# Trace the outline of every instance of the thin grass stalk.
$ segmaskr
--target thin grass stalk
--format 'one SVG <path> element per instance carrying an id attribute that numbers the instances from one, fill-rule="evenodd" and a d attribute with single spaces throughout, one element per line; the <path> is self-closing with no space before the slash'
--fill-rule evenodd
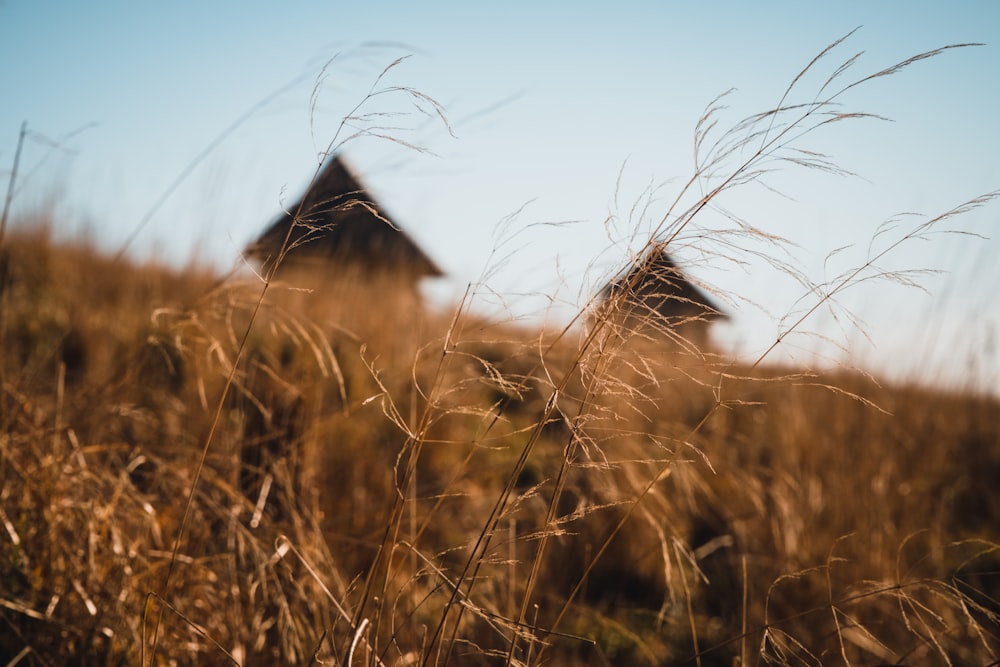
<path id="1" fill-rule="evenodd" d="M 278 259 L 264 276 L 260 292 L 253 306 L 249 320 L 244 330 L 215 408 L 210 429 L 203 445 L 185 501 L 183 514 L 171 552 L 171 556 L 161 589 L 161 593 L 158 597 L 161 601 L 167 597 L 170 582 L 177 560 L 184 533 L 189 521 L 196 490 L 222 415 L 226 400 L 232 387 L 250 337 L 277 269 L 283 259 L 292 235 L 294 225 L 289 227 L 282 244 Z M 158 612 L 154 627 L 150 660 L 154 661 L 162 616 L 162 606 Z M 143 618 L 143 626 L 149 603 L 154 598 L 151 592 L 147 597 Z M 141 664 L 145 664 L 145 651 L 146 647 L 144 642 L 142 650 Z M 297 219 L 303 214 L 300 209 L 296 214 Z M 320 170 L 321 165 L 317 167 L 314 181 Z M 119 254 L 124 253 L 124 247 Z"/>
<path id="2" fill-rule="evenodd" d="M 960 44 L 941 48 L 905 60 L 874 75 L 870 75 L 838 91 L 821 103 L 811 105 L 803 115 L 776 135 L 766 141 L 750 158 L 742 162 L 732 173 L 680 217 L 681 222 L 662 245 L 669 245 L 714 198 L 740 181 L 741 175 L 751 171 L 751 167 L 764 156 L 787 143 L 780 143 L 791 131 L 813 115 L 817 109 L 832 104 L 835 99 L 861 83 L 895 72 L 915 62 L 941 53 L 951 48 L 959 48 L 972 44 Z M 1000 196 L 1000 191 L 995 191 L 968 201 L 930 220 L 894 242 L 856 269 L 842 277 L 832 289 L 823 293 L 813 306 L 778 337 L 776 341 L 759 355 L 751 365 L 750 370 L 757 368 L 781 343 L 787 335 L 801 328 L 807 319 L 837 294 L 857 282 L 858 277 L 884 257 L 905 242 L 919 237 L 939 222 L 990 202 Z M 605 552 L 616 535 L 620 532 L 642 500 L 661 477 L 669 472 L 669 464 L 659 471 L 631 504 L 605 540 L 568 597 L 551 628 L 556 629 L 595 564 Z M 684 440 L 690 441 L 724 403 L 722 399 L 722 383 L 727 375 L 721 372 L 715 392 L 717 398 Z M 792 86 L 824 55 L 851 33 L 821 52 L 796 78 Z M 670 216 L 669 210 L 651 237 L 655 238 Z M 701 177 L 698 171 L 682 189 L 682 193 Z M 594 339 L 589 336 L 580 348 L 585 349 Z M 633 283 L 621 291 L 626 294 L 637 286 Z M 605 324 L 602 317 L 591 334 Z M 780 107 L 766 115 L 774 116 L 784 108 Z M 637 271 L 633 282 L 637 284 L 642 272 Z M 649 262 L 653 253 L 649 253 L 643 261 Z M 680 194 L 670 210 L 681 198 Z M 540 654 L 546 649 L 543 644 Z"/>
<path id="3" fill-rule="evenodd" d="M 2 214 L 0 214 L 0 249 L 2 249 L 11 205 L 13 199 L 14 191 L 20 158 L 27 131 L 27 120 L 23 121 L 19 134 L 7 189 L 4 200 L 4 204 Z"/>
<path id="4" fill-rule="evenodd" d="M 504 486 L 472 548 L 458 580 L 459 588 L 464 582 L 469 581 L 465 596 L 471 596 L 483 558 L 489 547 L 490 542 L 516 483 L 541 435 L 542 429 L 557 409 L 558 399 L 566 390 L 574 374 L 580 369 L 584 353 L 602 330 L 605 323 L 600 323 L 588 333 L 584 343 L 569 368 L 555 387 L 509 475 Z M 455 603 L 455 593 L 446 605 L 441 618 L 431 639 L 431 647 L 435 644 L 440 636 L 450 610 Z M 455 633 L 457 633 L 465 607 L 460 607 L 455 625 Z M 453 637 L 446 650 L 446 663 L 450 658 L 451 650 L 455 642 Z"/>
<path id="5" fill-rule="evenodd" d="M 194 495 L 216 432 L 226 400 L 233 385 L 249 339 L 277 270 L 285 258 L 290 247 L 291 237 L 295 226 L 303 222 L 305 197 L 300 203 L 274 261 L 262 278 L 261 290 L 255 301 L 247 324 L 243 332 L 214 412 L 212 423 L 201 452 L 187 496 L 184 510 L 165 577 L 160 598 L 165 598 L 178 556 L 183 535 L 189 521 Z M 131 234 L 115 258 L 120 258 L 137 234 L 180 183 L 218 144 L 261 108 L 290 87 L 301 81 L 300 77 L 266 97 L 255 105 L 228 128 L 182 173 Z M 397 59 L 378 76 L 372 89 L 355 107 L 351 113 L 351 117 L 375 95 L 394 90 L 376 91 L 375 87 L 388 71 L 400 63 L 403 59 Z M 331 154 L 341 143 L 340 137 L 348 119 L 344 118 L 329 144 L 324 156 Z M 155 654 L 162 611 L 161 607 L 154 628 L 152 653 Z M 324 160 L 320 160 L 308 188 L 313 187 L 322 168 Z M 313 90 L 314 102 L 317 95 L 319 82 Z M 145 642 L 143 648 L 142 664 L 145 664 Z M 420 96 L 427 101 L 434 102 L 430 97 Z M 146 610 L 152 598 L 147 597 Z"/>
<path id="6" fill-rule="evenodd" d="M 27 131 L 27 121 L 24 120 L 19 133 L 6 193 L 4 199 L 3 211 L 0 215 L 0 349 L 6 348 L 7 339 L 7 286 L 9 266 L 4 251 L 4 242 L 10 208 L 12 203 L 21 154 Z M 6 363 L 0 363 L 0 391 L 6 387 Z"/>
<path id="7" fill-rule="evenodd" d="M 548 528 L 554 523 L 562 493 L 564 492 L 569 468 L 577 449 L 578 440 L 575 434 L 575 429 L 571 429 L 557 475 L 552 495 L 547 505 L 548 509 L 545 517 L 544 526 L 535 557 L 525 585 L 522 601 L 517 618 L 517 623 L 525 623 L 527 614 L 545 555 L 545 551 L 550 535 Z M 599 377 L 599 373 L 595 373 L 590 379 L 585 396 L 581 402 L 580 412 L 574 420 L 574 425 L 578 422 L 583 411 L 595 394 L 595 386 Z M 506 663 L 509 667 L 512 663 L 517 646 L 516 636 L 511 642 Z"/>

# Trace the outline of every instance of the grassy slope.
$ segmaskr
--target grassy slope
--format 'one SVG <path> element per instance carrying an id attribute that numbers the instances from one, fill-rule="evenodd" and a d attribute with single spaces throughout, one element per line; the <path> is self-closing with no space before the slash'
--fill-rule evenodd
<path id="1" fill-rule="evenodd" d="M 277 287 L 270 289 L 227 398 L 217 407 L 260 289 L 256 282 L 217 284 L 211 275 L 115 263 L 85 247 L 53 245 L 44 235 L 21 235 L 4 242 L 0 412 L 0 655 L 34 664 L 138 664 L 158 634 L 155 664 L 226 664 L 228 660 L 296 664 L 318 659 L 352 664 L 503 664 L 508 651 L 521 663 L 680 664 L 700 653 L 701 664 L 729 665 L 733 656 L 792 664 L 901 662 L 911 664 L 985 664 L 997 658 L 999 505 L 994 482 L 1000 478 L 1000 408 L 994 400 L 877 384 L 851 374 L 823 378 L 722 366 L 711 358 L 666 352 L 662 345 L 604 334 L 581 354 L 577 332 L 552 342 L 540 331 L 425 313 L 379 286 L 343 289 L 330 282 L 314 295 Z M 177 553 L 171 558 L 200 458 L 219 414 Z"/>

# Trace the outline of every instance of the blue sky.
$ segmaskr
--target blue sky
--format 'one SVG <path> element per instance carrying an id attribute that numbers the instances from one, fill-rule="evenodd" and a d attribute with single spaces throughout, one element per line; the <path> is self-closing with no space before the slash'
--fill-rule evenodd
<path id="1" fill-rule="evenodd" d="M 6 182 L 22 120 L 30 124 L 13 214 L 55 206 L 60 232 L 85 232 L 114 252 L 138 229 L 128 252 L 182 265 L 193 257 L 229 269 L 243 246 L 309 181 L 319 153 L 335 139 L 341 118 L 361 102 L 385 67 L 406 55 L 378 84 L 416 89 L 441 103 L 451 127 L 418 112 L 403 93 L 378 94 L 361 107 L 368 114 L 406 112 L 386 119 L 395 138 L 427 149 L 422 153 L 383 139 L 348 140 L 342 151 L 394 216 L 450 274 L 434 291 L 444 303 L 483 275 L 515 316 L 538 316 L 556 296 L 552 319 L 564 318 L 625 261 L 692 173 L 694 126 L 713 97 L 731 88 L 724 124 L 773 107 L 796 74 L 828 43 L 862 26 L 818 71 L 825 76 L 852 54 L 864 51 L 853 72 L 857 78 L 915 54 L 955 42 L 985 42 L 985 46 L 954 51 L 855 90 L 845 101 L 848 109 L 887 115 L 893 122 L 862 121 L 810 135 L 800 147 L 827 153 L 857 179 L 787 169 L 768 182 L 785 196 L 762 187 L 747 188 L 724 202 L 736 215 L 798 244 L 790 258 L 815 282 L 864 261 L 869 241 L 885 219 L 904 211 L 935 215 L 1000 185 L 1000 133 L 994 121 L 1000 88 L 1000 4 L 995 2 L 685 3 L 426 3 L 256 2 L 92 3 L 10 0 L 0 3 L 0 174 Z M 953 382 L 1000 383 L 997 205 L 963 217 L 959 226 L 990 239 L 948 236 L 907 244 L 887 259 L 888 268 L 941 270 L 922 279 L 928 293 L 871 282 L 841 296 L 843 308 L 864 320 L 870 340 L 823 312 L 805 328 L 849 345 L 851 359 L 875 370 Z M 785 314 L 801 306 L 802 286 L 747 256 L 745 267 L 707 257 L 694 239 L 675 251 L 697 277 L 736 299 L 733 324 L 719 334 L 731 348 L 749 356 L 773 342 Z M 784 343 L 783 355 L 804 363 L 842 353 L 813 337 Z M 628 215 L 650 186 L 656 191 L 643 218 Z M 799 100 L 812 99 L 822 77 L 805 79 Z M 831 250 L 854 246 L 828 259 Z"/>

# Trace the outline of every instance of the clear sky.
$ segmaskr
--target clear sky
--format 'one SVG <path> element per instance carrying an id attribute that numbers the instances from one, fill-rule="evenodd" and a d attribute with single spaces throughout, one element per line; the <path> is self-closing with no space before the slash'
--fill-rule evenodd
<path id="1" fill-rule="evenodd" d="M 956 50 L 851 91 L 843 110 L 880 114 L 893 120 L 847 123 L 805 136 L 799 147 L 828 154 L 856 179 L 786 168 L 767 181 L 775 190 L 751 185 L 721 202 L 737 216 L 799 245 L 786 258 L 817 282 L 862 262 L 880 223 L 901 212 L 935 215 L 1000 186 L 1000 133 L 995 120 L 1000 94 L 1000 2 L 622 2 L 618 3 L 200 2 L 145 3 L 3 0 L 0 7 L 0 171 L 6 184 L 22 120 L 29 125 L 13 216 L 54 205 L 62 232 L 86 231 L 112 252 L 134 235 L 128 251 L 182 265 L 193 257 L 229 269 L 244 246 L 306 185 L 327 145 L 352 133 L 337 128 L 372 88 L 410 87 L 440 102 L 451 127 L 421 113 L 404 92 L 387 92 L 364 101 L 365 127 L 385 126 L 397 142 L 371 137 L 348 140 L 342 152 L 394 217 L 450 275 L 435 291 L 446 302 L 504 257 L 486 281 L 517 317 L 538 315 L 556 295 L 553 319 L 563 318 L 627 261 L 694 171 L 694 125 L 715 96 L 733 87 L 721 125 L 775 107 L 792 78 L 825 46 L 859 26 L 859 30 L 805 81 L 795 101 L 812 101 L 823 78 L 854 53 L 864 52 L 844 81 L 868 74 L 918 53 L 953 43 L 984 42 L 985 46 Z M 820 312 L 804 328 L 849 345 L 851 360 L 878 371 L 988 387 L 1000 384 L 999 206 L 994 204 L 951 224 L 989 238 L 947 236 L 905 244 L 884 261 L 886 268 L 941 270 L 921 279 L 928 293 L 872 282 L 842 294 L 840 304 L 865 322 L 870 342 L 845 321 Z M 804 306 L 802 286 L 742 251 L 745 267 L 711 257 L 691 235 L 674 252 L 698 279 L 735 298 L 732 323 L 718 332 L 726 344 L 746 355 L 765 349 L 780 331 L 782 316 Z M 817 351 L 840 358 L 842 354 L 810 337 L 784 343 L 783 354 L 810 363 Z M 910 217 L 894 233 L 899 236 L 921 220 Z M 827 261 L 831 250 L 853 245 Z M 406 55 L 377 82 L 380 72 Z"/>

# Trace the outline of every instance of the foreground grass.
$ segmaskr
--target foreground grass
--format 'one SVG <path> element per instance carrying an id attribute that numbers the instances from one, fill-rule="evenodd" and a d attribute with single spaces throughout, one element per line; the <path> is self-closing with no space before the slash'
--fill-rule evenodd
<path id="1" fill-rule="evenodd" d="M 1000 467 L 1000 427 L 996 400 L 909 387 L 882 387 L 858 375 L 809 376 L 773 369 L 740 369 L 647 341 L 609 336 L 584 359 L 537 331 L 424 313 L 422 327 L 395 329 L 380 316 L 331 329 L 327 304 L 275 287 L 216 430 L 182 535 L 180 523 L 218 396 L 241 341 L 236 335 L 254 304 L 254 286 L 215 285 L 210 276 L 117 264 L 84 247 L 52 245 L 42 234 L 10 238 L 5 260 L 0 516 L 0 653 L 24 664 L 246 663 L 405 664 L 602 664 L 730 664 L 732 658 L 788 664 L 899 662 L 914 664 L 986 664 L 996 659 L 1000 507 L 994 490 Z M 584 370 L 556 393 L 552 379 L 573 362 Z"/>

